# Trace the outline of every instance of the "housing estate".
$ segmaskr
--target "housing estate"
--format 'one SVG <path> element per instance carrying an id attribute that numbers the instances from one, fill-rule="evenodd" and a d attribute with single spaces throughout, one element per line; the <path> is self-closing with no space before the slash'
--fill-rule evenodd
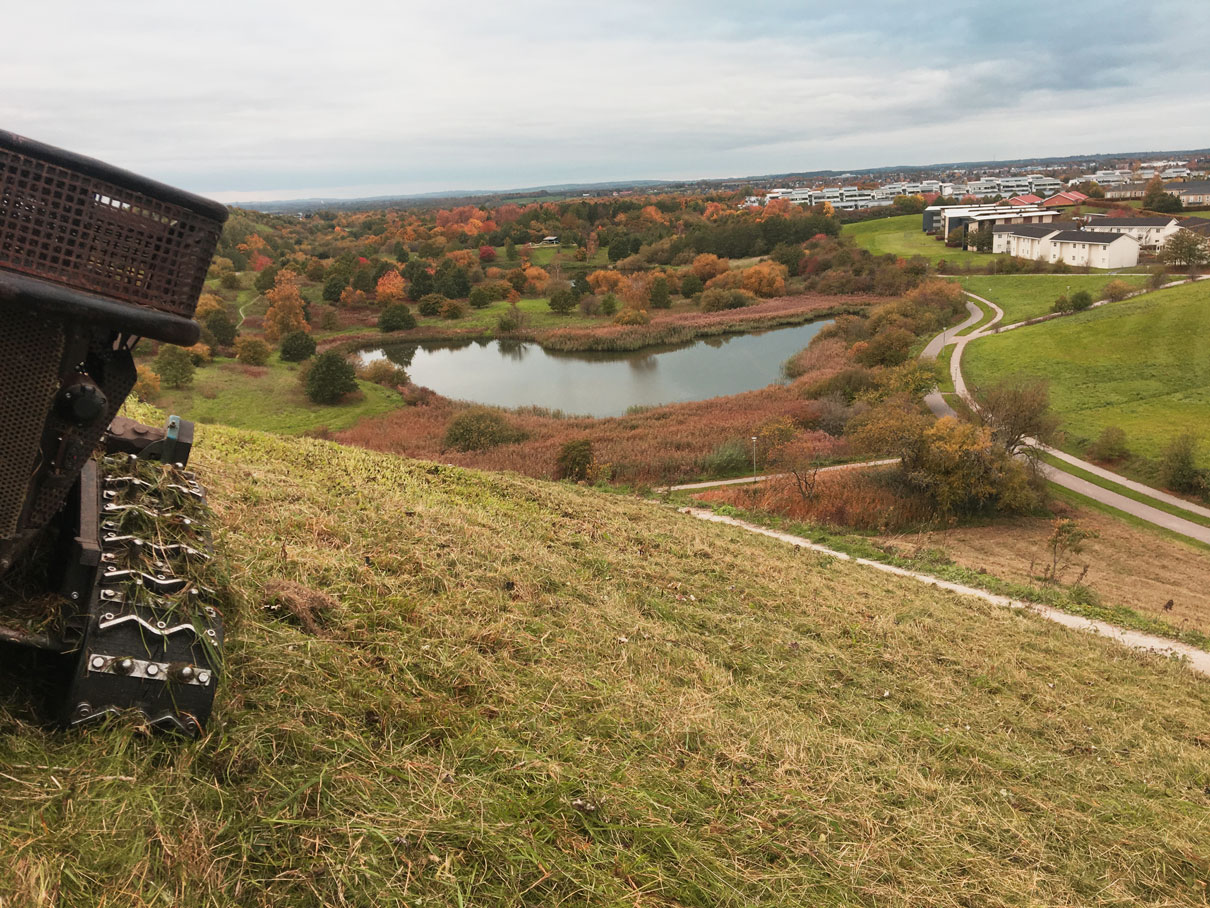
<path id="1" fill-rule="evenodd" d="M 925 232 L 947 237 L 955 230 L 961 228 L 965 239 L 970 229 L 990 229 L 996 225 L 1013 224 L 1038 224 L 1051 222 L 1059 217 L 1059 212 L 1053 208 L 1046 208 L 1039 205 L 1025 205 L 1017 206 L 1002 204 L 1001 205 L 929 206 L 923 213 L 922 228 Z"/>
<path id="2" fill-rule="evenodd" d="M 1094 230 L 1104 233 L 1115 233 L 1133 237 L 1144 248 L 1158 248 L 1172 235 L 1179 230 L 1179 221 L 1176 217 L 1161 216 L 1157 217 L 1096 218 Z"/>
<path id="3" fill-rule="evenodd" d="M 1052 263 L 1061 261 L 1075 267 L 1120 268 L 1138 265 L 1139 243 L 1134 237 L 1126 234 L 1103 232 L 1099 230 L 1064 229 L 1066 225 L 1026 225 L 1006 224 L 993 227 L 993 253 L 1006 253 L 1023 258 Z"/>

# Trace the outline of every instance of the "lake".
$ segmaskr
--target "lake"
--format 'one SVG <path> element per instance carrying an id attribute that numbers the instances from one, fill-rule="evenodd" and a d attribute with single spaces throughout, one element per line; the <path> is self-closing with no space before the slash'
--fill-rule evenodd
<path id="1" fill-rule="evenodd" d="M 782 380 L 781 364 L 804 348 L 831 320 L 753 333 L 712 337 L 674 347 L 650 349 L 629 353 L 563 353 L 546 351 L 537 344 L 503 340 L 482 342 L 395 344 L 358 353 L 363 363 L 386 357 L 406 369 L 412 381 L 448 398 L 506 407 L 539 406 L 577 415 L 620 416 L 632 407 L 699 400 L 757 389 Z"/>

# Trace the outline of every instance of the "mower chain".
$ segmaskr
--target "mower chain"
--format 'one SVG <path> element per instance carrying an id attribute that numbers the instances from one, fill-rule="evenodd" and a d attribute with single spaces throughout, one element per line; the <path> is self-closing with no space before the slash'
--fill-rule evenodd
<path id="1" fill-rule="evenodd" d="M 194 475 L 183 468 L 127 454 L 110 454 L 101 458 L 100 562 L 89 608 L 80 657 L 67 703 L 66 724 L 79 726 L 133 710 L 149 726 L 193 736 L 200 735 L 209 717 L 221 668 L 223 629 L 215 592 L 206 583 L 212 558 L 205 494 Z"/>

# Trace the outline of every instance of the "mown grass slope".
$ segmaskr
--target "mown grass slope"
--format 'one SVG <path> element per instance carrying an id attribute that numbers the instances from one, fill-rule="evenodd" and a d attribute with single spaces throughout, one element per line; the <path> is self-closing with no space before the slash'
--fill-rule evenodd
<path id="1" fill-rule="evenodd" d="M 1200 466 L 1210 466 L 1210 357 L 1206 356 L 1210 337 L 1210 281 L 1159 291 L 1069 317 L 972 341 L 963 358 L 963 371 L 971 387 L 988 386 L 1003 376 L 1022 373 L 1050 379 L 1050 400 L 1075 448 L 1096 439 L 1103 429 L 1114 424 L 1124 429 L 1131 452 L 1157 458 L 1171 439 L 1188 431 L 1201 439 Z"/>
<path id="2" fill-rule="evenodd" d="M 1095 301 L 1101 299 L 1104 286 L 1113 281 L 1121 281 L 1140 291 L 1148 279 L 1146 275 L 1077 274 L 1064 275 L 978 275 L 963 277 L 960 282 L 964 289 L 999 305 L 1005 314 L 1001 323 L 1005 326 L 1050 313 L 1056 300 L 1060 295 L 1076 293 L 1082 290 L 1089 292 Z"/>
<path id="3" fill-rule="evenodd" d="M 472 472 L 317 442 L 213 428 L 203 431 L 195 462 L 210 490 L 231 575 L 227 675 L 210 735 L 195 744 L 148 738 L 122 727 L 65 735 L 35 727 L 20 696 L 7 692 L 0 711 L 0 904 L 15 906 L 593 905 L 600 906 L 1199 904 L 1204 900 L 1210 819 L 1210 684 L 1176 665 L 1033 619 L 684 517 L 652 503 L 507 475 Z M 271 580 L 288 578 L 340 601 L 315 634 L 262 607 Z"/>
<path id="4" fill-rule="evenodd" d="M 922 231 L 922 215 L 912 214 L 845 224 L 843 233 L 852 237 L 858 245 L 877 255 L 892 254 L 906 258 L 919 255 L 934 263 L 943 260 L 952 264 L 985 264 L 992 260 L 993 256 L 948 247 L 942 242 Z"/>

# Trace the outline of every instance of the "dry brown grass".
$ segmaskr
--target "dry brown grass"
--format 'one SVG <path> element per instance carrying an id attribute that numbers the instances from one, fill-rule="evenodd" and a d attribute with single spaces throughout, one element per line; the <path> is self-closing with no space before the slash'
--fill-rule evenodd
<path id="1" fill-rule="evenodd" d="M 1082 554 L 1072 556 L 1075 564 L 1060 577 L 1061 582 L 1074 583 L 1085 564 L 1089 569 L 1082 582 L 1107 603 L 1125 606 L 1182 628 L 1210 634 L 1210 555 L 1204 550 L 1125 523 L 1109 515 L 1060 503 L 1055 506 L 1057 514 L 1075 519 L 1081 527 L 1095 531 L 1099 536 L 1084 542 Z M 1053 528 L 1050 518 L 1017 518 L 998 520 L 995 525 L 960 527 L 946 531 L 887 536 L 881 540 L 910 555 L 925 549 L 941 549 L 958 564 L 1015 582 L 1035 583 L 1048 559 L 1046 541 Z M 1171 600 L 1171 610 L 1163 608 Z"/>

